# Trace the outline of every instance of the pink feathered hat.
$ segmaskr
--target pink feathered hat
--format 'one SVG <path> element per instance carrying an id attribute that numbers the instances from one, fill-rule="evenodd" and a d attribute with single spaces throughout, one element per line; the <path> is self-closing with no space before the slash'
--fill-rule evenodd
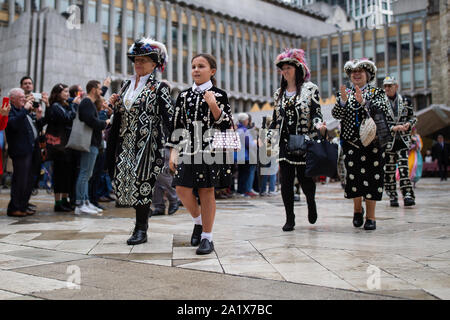
<path id="1" fill-rule="evenodd" d="M 285 51 L 277 56 L 275 63 L 278 68 L 281 68 L 282 65 L 286 63 L 292 65 L 302 68 L 304 76 L 304 81 L 309 81 L 311 74 L 310 76 L 310 71 L 307 65 L 305 57 L 305 53 L 304 50 L 300 49 L 285 49 Z"/>

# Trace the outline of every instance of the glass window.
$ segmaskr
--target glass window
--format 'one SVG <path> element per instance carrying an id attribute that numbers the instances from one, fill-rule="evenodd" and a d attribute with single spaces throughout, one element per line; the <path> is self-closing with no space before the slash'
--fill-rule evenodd
<path id="1" fill-rule="evenodd" d="M 122 8 L 116 7 L 115 6 L 114 11 L 115 16 L 114 18 L 115 22 L 114 33 L 115 36 L 121 35 L 122 19 Z"/>
<path id="2" fill-rule="evenodd" d="M 321 92 L 321 97 L 323 98 L 327 98 L 329 97 L 328 88 L 328 81 L 327 77 L 322 77 L 320 92 Z"/>
<path id="3" fill-rule="evenodd" d="M 402 73 L 402 87 L 405 89 L 410 89 L 411 87 L 411 74 L 410 65 L 403 65 L 401 75 Z"/>
<path id="4" fill-rule="evenodd" d="M 129 38 L 133 38 L 134 30 L 134 18 L 133 11 L 129 10 L 126 10 L 126 14 L 127 32 L 127 37 Z"/>
<path id="5" fill-rule="evenodd" d="M 311 50 L 311 54 L 310 61 L 311 71 L 317 71 L 317 49 L 313 49 Z"/>
<path id="6" fill-rule="evenodd" d="M 332 68 L 339 68 L 339 59 L 338 48 L 337 46 L 333 46 L 332 48 L 331 65 Z"/>
<path id="7" fill-rule="evenodd" d="M 359 59 L 363 58 L 362 56 L 362 52 L 361 43 L 359 42 L 354 42 L 353 45 L 353 58 L 355 59 Z"/>
<path id="8" fill-rule="evenodd" d="M 95 23 L 96 21 L 96 1 L 94 1 L 90 0 L 88 6 L 88 22 L 91 23 Z"/>
<path id="9" fill-rule="evenodd" d="M 321 51 L 321 70 L 325 70 L 328 69 L 328 49 L 326 48 L 322 48 Z"/>
<path id="10" fill-rule="evenodd" d="M 344 65 L 340 66 L 342 69 L 346 62 L 350 60 L 349 44 L 345 44 L 344 43 L 342 51 L 343 49 L 342 57 L 343 63 Z"/>
<path id="11" fill-rule="evenodd" d="M 69 6 L 69 0 L 60 0 L 60 13 L 65 12 L 66 12 Z"/>
<path id="12" fill-rule="evenodd" d="M 373 41 L 371 40 L 369 40 L 365 42 L 365 57 L 366 57 L 371 60 L 373 60 Z"/>
<path id="13" fill-rule="evenodd" d="M 15 0 L 15 13 L 18 14 L 19 14 L 24 11 L 25 4 L 25 0 Z M 49 6 L 52 7 L 51 3 Z M 54 7 L 54 2 L 53 5 Z"/>
<path id="14" fill-rule="evenodd" d="M 383 43 L 378 43 L 377 41 L 376 50 L 376 59 L 378 62 L 383 61 L 384 61 L 385 57 L 384 58 L 385 52 L 385 48 L 383 39 L 378 39 Z"/>
<path id="15" fill-rule="evenodd" d="M 150 27 L 150 34 L 145 36 L 149 36 L 155 39 L 156 39 L 156 17 L 151 15 L 150 15 L 149 19 Z M 145 30 L 145 26 L 144 25 L 144 30 Z M 145 17 L 144 20 L 145 22 Z M 145 31 L 144 32 L 145 35 Z"/>
<path id="16" fill-rule="evenodd" d="M 109 5 L 107 4 L 102 4 L 102 32 L 107 33 L 109 32 Z"/>
<path id="17" fill-rule="evenodd" d="M 423 34 L 421 33 L 414 33 L 414 43 L 413 41 L 414 49 L 414 57 L 418 57 L 422 56 L 423 44 Z"/>
<path id="18" fill-rule="evenodd" d="M 115 43 L 115 70 L 117 73 L 121 73 L 122 72 L 121 67 L 121 44 L 119 43 Z"/>
<path id="19" fill-rule="evenodd" d="M 377 73 L 377 85 L 378 87 L 383 88 L 383 83 L 385 76 L 385 69 L 383 68 L 378 68 Z"/>
<path id="20" fill-rule="evenodd" d="M 41 0 L 32 0 L 31 3 L 31 7 L 33 11 L 35 11 L 40 10 L 41 6 Z"/>
<path id="21" fill-rule="evenodd" d="M 389 69 L 389 76 L 393 77 L 397 79 L 398 79 L 397 67 L 396 65 L 394 66 L 390 66 Z"/>
<path id="22" fill-rule="evenodd" d="M 388 51 L 389 59 L 390 61 L 395 60 L 397 60 L 397 41 L 396 37 L 390 37 L 388 43 Z"/>
<path id="23" fill-rule="evenodd" d="M 137 38 L 141 38 L 141 37 L 145 36 L 145 20 L 144 13 L 140 12 L 138 12 L 137 15 L 137 21 L 138 19 L 137 26 L 137 34 L 136 32 Z"/>
<path id="24" fill-rule="evenodd" d="M 409 40 L 410 42 L 409 35 L 410 34 L 404 34 L 406 35 L 401 35 L 401 55 L 402 59 L 409 59 L 410 49 Z"/>
<path id="25" fill-rule="evenodd" d="M 422 63 L 421 63 L 413 65 L 415 70 L 414 69 L 415 86 L 419 88 L 423 88 L 425 79 L 424 67 Z"/>

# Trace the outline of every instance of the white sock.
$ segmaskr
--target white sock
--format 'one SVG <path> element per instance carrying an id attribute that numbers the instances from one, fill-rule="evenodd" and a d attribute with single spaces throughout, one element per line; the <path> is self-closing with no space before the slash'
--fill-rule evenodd
<path id="1" fill-rule="evenodd" d="M 192 218 L 195 224 L 198 225 L 202 225 L 201 214 L 197 217 L 195 219 L 194 217 Z"/>
<path id="2" fill-rule="evenodd" d="M 212 233 L 210 233 L 202 232 L 201 236 L 201 240 L 206 239 L 208 239 L 211 243 L 212 241 Z"/>

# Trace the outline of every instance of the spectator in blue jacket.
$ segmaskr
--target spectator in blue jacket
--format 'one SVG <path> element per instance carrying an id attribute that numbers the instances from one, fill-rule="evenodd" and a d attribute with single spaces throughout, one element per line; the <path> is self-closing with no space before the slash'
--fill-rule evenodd
<path id="1" fill-rule="evenodd" d="M 13 163 L 13 172 L 11 186 L 11 199 L 8 205 L 7 216 L 22 217 L 31 215 L 36 212 L 29 207 L 29 201 L 34 183 L 33 182 L 32 164 L 33 154 L 36 147 L 39 147 L 38 142 L 38 134 L 44 124 L 43 111 L 40 105 L 34 110 L 36 117 L 35 121 L 31 116 L 31 112 L 33 108 L 33 103 L 25 98 L 25 91 L 19 87 L 11 90 L 9 94 L 11 106 L 9 117 L 8 124 L 5 130 L 8 144 L 8 151 Z"/>
<path id="2" fill-rule="evenodd" d="M 256 141 L 250 133 L 248 128 L 249 120 L 249 115 L 245 113 L 240 113 L 238 116 L 238 124 L 237 131 L 240 136 L 242 149 L 235 153 L 235 161 L 238 165 L 238 193 L 242 196 L 253 197 L 258 195 L 252 192 L 252 188 L 257 164 L 256 153 L 257 146 Z"/>

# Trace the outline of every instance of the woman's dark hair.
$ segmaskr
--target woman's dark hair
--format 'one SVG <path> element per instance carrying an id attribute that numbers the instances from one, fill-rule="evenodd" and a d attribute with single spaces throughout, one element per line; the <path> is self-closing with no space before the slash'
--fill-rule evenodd
<path id="1" fill-rule="evenodd" d="M 296 89 L 296 93 L 295 100 L 297 97 L 301 92 L 301 88 L 304 83 L 304 76 L 303 69 L 300 67 L 292 65 L 294 66 L 296 71 L 295 73 L 296 79 L 295 77 Z M 280 91 L 279 95 L 277 99 L 276 104 L 281 100 L 287 88 L 288 83 L 286 79 L 282 76 L 281 78 Z M 281 69 L 282 65 L 279 68 Z"/>
<path id="2" fill-rule="evenodd" d="M 68 87 L 67 85 L 60 83 L 58 84 L 57 84 L 52 88 L 51 93 L 49 99 L 49 104 L 51 105 L 56 102 L 57 102 L 63 105 L 68 105 L 68 102 L 62 99 L 60 95 L 63 90 Z"/>
<path id="3" fill-rule="evenodd" d="M 75 98 L 77 95 L 79 91 L 79 85 L 72 85 L 69 89 L 69 91 L 70 97 Z"/>
<path id="4" fill-rule="evenodd" d="M 211 69 L 216 69 L 217 71 L 217 63 L 215 57 L 210 54 L 205 53 L 201 53 L 196 55 L 192 58 L 191 63 L 197 58 L 200 57 L 202 57 L 207 60 L 208 63 Z M 210 79 L 213 85 L 216 86 L 217 82 L 214 76 L 212 76 L 211 79 Z"/>

